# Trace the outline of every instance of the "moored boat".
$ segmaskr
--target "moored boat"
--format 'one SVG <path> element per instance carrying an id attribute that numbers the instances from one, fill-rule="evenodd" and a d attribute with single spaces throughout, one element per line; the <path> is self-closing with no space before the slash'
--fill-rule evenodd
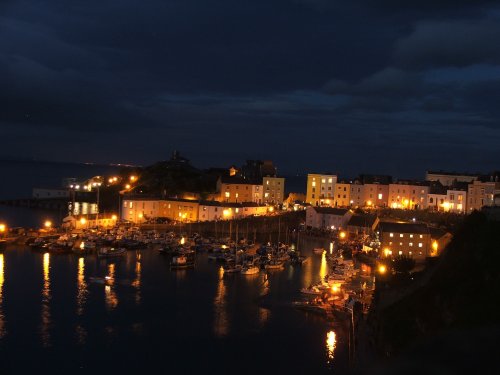
<path id="1" fill-rule="evenodd" d="M 125 255 L 126 254 L 126 250 L 127 249 L 123 248 L 103 247 L 98 250 L 97 255 L 100 258 L 110 258 L 121 257 Z"/>

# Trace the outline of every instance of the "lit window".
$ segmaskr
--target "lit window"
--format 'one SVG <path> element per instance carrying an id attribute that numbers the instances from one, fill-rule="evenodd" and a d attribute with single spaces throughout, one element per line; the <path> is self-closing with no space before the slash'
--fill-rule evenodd
<path id="1" fill-rule="evenodd" d="M 332 178 L 329 178 L 328 182 L 331 183 L 332 183 L 333 179 L 332 181 Z"/>
<path id="2" fill-rule="evenodd" d="M 398 244 L 401 246 L 404 244 L 401 242 Z"/>
<path id="3" fill-rule="evenodd" d="M 312 183 L 312 187 L 316 187 L 316 183 L 314 180 Z"/>
<path id="4" fill-rule="evenodd" d="M 399 251 L 399 255 L 402 255 L 404 253 L 401 251 Z"/>
<path id="5" fill-rule="evenodd" d="M 324 180 L 323 178 L 321 182 L 324 184 L 326 182 L 325 178 Z"/>
<path id="6" fill-rule="evenodd" d="M 400 237 L 403 238 L 405 236 L 402 234 L 400 234 Z"/>
<path id="7" fill-rule="evenodd" d="M 420 238 L 423 238 L 423 236 L 424 235 L 420 234 Z"/>
<path id="8" fill-rule="evenodd" d="M 269 185 L 269 180 L 268 181 L 267 179 L 266 184 Z"/>
<path id="9" fill-rule="evenodd" d="M 228 198 L 230 197 L 230 192 L 225 192 L 225 197 Z"/>
<path id="10" fill-rule="evenodd" d="M 412 247 L 413 245 L 412 241 L 411 243 L 410 241 L 409 246 Z"/>
<path id="11" fill-rule="evenodd" d="M 422 248 L 423 247 L 423 243 L 419 243 L 419 247 Z"/>
<path id="12" fill-rule="evenodd" d="M 383 199 L 383 196 L 380 192 L 378 195 L 378 199 L 380 200 Z"/>
<path id="13" fill-rule="evenodd" d="M 394 236 L 393 233 L 390 233 L 390 237 L 393 237 Z"/>
<path id="14" fill-rule="evenodd" d="M 409 238 L 413 238 L 413 234 L 408 235 L 411 237 Z"/>

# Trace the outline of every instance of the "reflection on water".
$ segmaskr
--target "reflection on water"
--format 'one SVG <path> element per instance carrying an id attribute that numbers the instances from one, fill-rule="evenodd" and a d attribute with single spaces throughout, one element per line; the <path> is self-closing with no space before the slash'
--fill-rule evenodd
<path id="1" fill-rule="evenodd" d="M 114 289 L 115 273 L 115 263 L 114 265 L 113 263 L 108 265 L 108 273 L 107 277 L 108 283 L 105 287 L 105 297 L 106 307 L 108 310 L 112 310 L 116 308 L 118 304 L 118 299 L 116 293 Z"/>
<path id="2" fill-rule="evenodd" d="M 50 324 L 51 320 L 50 303 L 51 296 L 50 283 L 50 253 L 44 253 L 43 258 L 43 280 L 44 280 L 42 292 L 41 319 L 41 326 L 40 330 L 42 345 L 44 347 L 50 347 Z"/>
<path id="3" fill-rule="evenodd" d="M 327 356 L 327 364 L 332 364 L 334 359 L 334 353 L 336 346 L 336 335 L 334 331 L 329 331 L 327 334 L 326 342 Z"/>
<path id="4" fill-rule="evenodd" d="M 328 273 L 328 268 L 326 256 L 326 252 L 324 251 L 323 250 L 321 261 L 319 274 L 322 281 Z"/>
<path id="5" fill-rule="evenodd" d="M 0 339 L 1 339 L 5 336 L 6 332 L 5 325 L 5 318 L 3 312 L 3 296 L 4 274 L 4 255 L 0 253 Z"/>
<path id="6" fill-rule="evenodd" d="M 135 300 L 137 304 L 140 304 L 141 300 L 141 292 L 140 288 L 141 284 L 141 269 L 140 256 L 138 256 L 135 268 L 136 277 L 134 281 L 132 282 L 132 286 L 135 287 L 136 291 L 135 296 Z"/>
<path id="7" fill-rule="evenodd" d="M 224 284 L 224 270 L 222 266 L 219 269 L 219 275 L 216 293 L 214 300 L 214 332 L 217 337 L 225 337 L 228 333 L 228 322 L 226 300 L 225 301 L 226 293 L 226 287 Z"/>
<path id="8" fill-rule="evenodd" d="M 80 257 L 78 261 L 77 289 L 77 315 L 81 316 L 83 313 L 88 291 L 87 290 L 87 284 L 85 281 L 85 273 L 84 275 L 85 269 L 84 258 Z"/>

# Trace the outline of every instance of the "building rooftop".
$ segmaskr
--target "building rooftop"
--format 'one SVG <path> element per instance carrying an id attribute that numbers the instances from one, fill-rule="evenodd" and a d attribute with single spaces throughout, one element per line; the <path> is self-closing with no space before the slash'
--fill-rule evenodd
<path id="1" fill-rule="evenodd" d="M 314 207 L 314 209 L 317 213 L 334 215 L 338 215 L 342 216 L 346 214 L 349 210 L 347 209 L 338 208 L 326 207 Z"/>
<path id="2" fill-rule="evenodd" d="M 429 229 L 426 224 L 416 223 L 392 222 L 380 222 L 378 227 L 380 232 L 408 233 L 421 234 L 429 234 Z"/>
<path id="3" fill-rule="evenodd" d="M 352 216 L 347 224 L 348 226 L 367 227 L 372 227 L 376 220 L 377 220 L 377 216 L 375 215 L 371 215 L 367 214 L 363 215 L 356 214 Z"/>

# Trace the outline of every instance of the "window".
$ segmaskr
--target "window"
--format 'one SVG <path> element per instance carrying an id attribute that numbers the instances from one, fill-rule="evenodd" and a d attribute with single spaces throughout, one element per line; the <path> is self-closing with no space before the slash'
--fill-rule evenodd
<path id="1" fill-rule="evenodd" d="M 409 237 L 412 238 L 413 238 L 413 234 L 410 234 Z"/>
<path id="2" fill-rule="evenodd" d="M 394 237 L 394 234 L 392 233 L 390 233 L 390 237 Z"/>
<path id="3" fill-rule="evenodd" d="M 410 241 L 409 246 L 412 247 L 413 245 L 412 241 L 411 243 Z"/>
<path id="4" fill-rule="evenodd" d="M 432 196 L 429 200 L 429 201 L 432 205 L 433 202 L 433 200 Z"/>
<path id="5" fill-rule="evenodd" d="M 404 244 L 401 242 L 398 244 L 401 246 Z"/>
<path id="6" fill-rule="evenodd" d="M 399 255 L 402 255 L 404 253 L 401 251 L 399 251 Z"/>
<path id="7" fill-rule="evenodd" d="M 325 178 L 324 180 L 323 178 L 321 182 L 324 184 L 326 182 Z"/>
<path id="8" fill-rule="evenodd" d="M 230 197 L 230 192 L 225 192 L 225 197 L 228 198 Z"/>
<path id="9" fill-rule="evenodd" d="M 423 235 L 421 233 L 419 237 L 422 238 L 423 238 Z"/>
<path id="10" fill-rule="evenodd" d="M 402 234 L 400 234 L 400 238 L 403 238 L 405 236 Z"/>
<path id="11" fill-rule="evenodd" d="M 419 243 L 418 246 L 420 248 L 424 247 L 423 246 L 423 243 Z"/>
<path id="12" fill-rule="evenodd" d="M 332 183 L 333 179 L 332 181 L 332 178 L 329 178 L 328 182 L 331 183 Z"/>
<path id="13" fill-rule="evenodd" d="M 383 199 L 383 194 L 381 193 L 378 194 L 378 198 L 379 200 Z"/>

